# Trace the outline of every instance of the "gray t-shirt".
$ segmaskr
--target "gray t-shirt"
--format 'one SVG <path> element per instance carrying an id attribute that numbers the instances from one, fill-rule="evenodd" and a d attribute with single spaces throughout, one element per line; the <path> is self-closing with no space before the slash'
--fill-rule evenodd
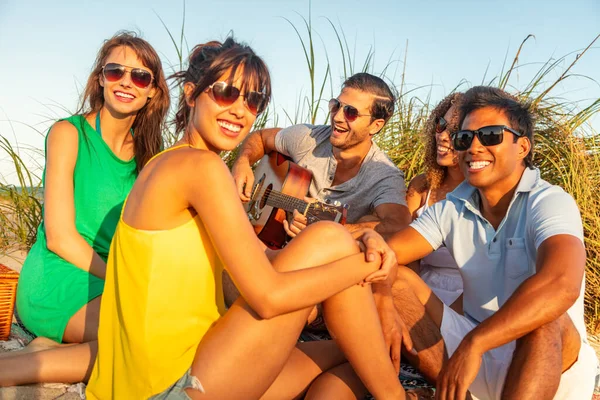
<path id="1" fill-rule="evenodd" d="M 332 131 L 331 126 L 325 125 L 315 126 L 301 123 L 282 130 L 275 136 L 275 146 L 277 151 L 290 157 L 295 163 L 312 172 L 313 177 L 309 190 L 309 196 L 323 201 L 338 202 L 349 205 L 347 223 L 354 223 L 363 216 L 373 213 L 375 208 L 381 204 L 390 203 L 405 205 L 406 190 L 403 172 L 399 170 L 375 143 L 373 143 L 356 176 L 347 181 L 335 186 L 331 186 L 336 171 L 337 163 L 333 153 L 333 147 L 329 139 Z"/>

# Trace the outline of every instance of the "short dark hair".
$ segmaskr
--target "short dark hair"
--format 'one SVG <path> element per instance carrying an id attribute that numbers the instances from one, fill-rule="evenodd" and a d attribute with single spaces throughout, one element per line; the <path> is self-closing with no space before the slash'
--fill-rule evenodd
<path id="1" fill-rule="evenodd" d="M 383 119 L 386 123 L 390 119 L 394 112 L 396 97 L 384 80 L 376 76 L 364 72 L 353 75 L 344 82 L 342 86 L 342 90 L 345 88 L 351 88 L 365 92 L 376 96 L 371 106 L 370 112 L 373 120 L 376 119 Z"/>
<path id="2" fill-rule="evenodd" d="M 493 108 L 504 113 L 510 123 L 510 127 L 521 133 L 528 138 L 531 144 L 531 150 L 524 160 L 525 165 L 530 168 L 533 168 L 533 154 L 534 136 L 533 132 L 534 122 L 530 103 L 523 103 L 516 97 L 499 88 L 486 86 L 476 86 L 466 91 L 459 108 L 459 128 L 461 127 L 467 115 L 477 110 L 488 107 Z M 515 136 L 515 143 L 518 137 Z"/>

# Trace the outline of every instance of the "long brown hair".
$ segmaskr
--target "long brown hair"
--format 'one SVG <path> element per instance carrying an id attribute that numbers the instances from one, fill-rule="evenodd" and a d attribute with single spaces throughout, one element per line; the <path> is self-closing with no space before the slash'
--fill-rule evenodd
<path id="1" fill-rule="evenodd" d="M 463 95 L 462 93 L 456 92 L 445 97 L 432 111 L 426 123 L 422 134 L 425 145 L 425 156 L 424 163 L 425 167 L 426 183 L 427 187 L 419 188 L 419 191 L 426 189 L 434 189 L 440 186 L 446 176 L 448 168 L 437 164 L 437 145 L 435 135 L 436 122 L 439 118 L 444 116 L 452 106 L 456 106 L 451 118 L 447 122 L 447 128 L 450 133 L 458 131 L 459 125 L 458 126 L 459 115 L 458 108 Z"/>
<path id="2" fill-rule="evenodd" d="M 243 66 L 242 87 L 238 89 L 243 90 L 245 86 L 252 85 L 254 90 L 264 93 L 269 100 L 271 95 L 271 84 L 269 71 L 265 63 L 249 46 L 236 42 L 234 38 L 229 37 L 223 43 L 213 41 L 195 46 L 190 55 L 187 69 L 174 74 L 169 78 L 175 78 L 182 88 L 185 83 L 193 83 L 195 87 L 190 97 L 194 99 L 226 72 L 231 69 L 230 80 L 233 80 L 237 69 Z M 174 122 L 176 133 L 184 132 L 190 115 L 190 108 L 186 101 L 185 94 L 182 89 Z"/>
<path id="3" fill-rule="evenodd" d="M 98 54 L 84 91 L 78 112 L 87 115 L 97 112 L 104 106 L 103 88 L 99 81 L 102 69 L 108 56 L 113 49 L 123 46 L 132 49 L 145 66 L 151 70 L 154 77 L 153 83 L 156 89 L 155 94 L 137 114 L 132 127 L 134 131 L 134 151 L 137 168 L 139 172 L 148 160 L 162 149 L 162 133 L 170 103 L 168 88 L 160 59 L 157 53 L 149 43 L 132 32 L 122 31 L 116 33 L 113 37 L 105 41 Z"/>

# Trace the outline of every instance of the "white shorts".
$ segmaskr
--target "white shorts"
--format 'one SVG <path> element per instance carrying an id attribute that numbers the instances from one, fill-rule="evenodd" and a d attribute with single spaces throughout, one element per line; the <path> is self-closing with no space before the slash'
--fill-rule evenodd
<path id="1" fill-rule="evenodd" d="M 473 383 L 469 389 L 474 398 L 482 400 L 495 400 L 501 398 L 504 383 L 516 344 L 514 341 L 486 352 L 483 356 L 481 367 Z M 562 374 L 559 387 L 554 400 L 587 400 L 592 398 L 594 387 L 598 360 L 594 351 L 589 344 L 582 342 L 578 360 L 566 371 Z M 443 316 L 441 326 L 441 333 L 446 345 L 449 357 L 453 354 L 464 337 L 478 325 L 473 321 L 444 305 Z M 545 379 L 542 375 L 539 379 Z"/>

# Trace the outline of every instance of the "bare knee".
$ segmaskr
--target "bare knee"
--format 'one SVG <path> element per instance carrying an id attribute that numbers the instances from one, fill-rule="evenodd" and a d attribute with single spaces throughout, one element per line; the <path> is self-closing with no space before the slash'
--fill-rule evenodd
<path id="1" fill-rule="evenodd" d="M 309 226 L 302 232 L 304 236 L 310 238 L 310 244 L 323 248 L 325 244 L 329 247 L 348 247 L 352 252 L 356 252 L 357 248 L 356 244 L 349 231 L 339 224 L 329 221 L 320 221 Z"/>
<path id="2" fill-rule="evenodd" d="M 339 259 L 359 252 L 360 250 L 356 242 L 351 235 L 342 225 L 328 221 L 321 221 L 306 227 L 287 247 L 292 247 L 299 253 L 305 255 L 310 254 L 321 259 L 316 261 L 327 262 L 331 260 Z"/>
<path id="3" fill-rule="evenodd" d="M 346 363 L 332 369 L 322 374 L 313 381 L 305 397 L 306 400 L 333 399 L 359 399 L 368 394 L 367 390 L 353 370 L 350 364 Z"/>
<path id="4" fill-rule="evenodd" d="M 395 299 L 396 298 L 403 296 L 403 292 L 407 290 L 407 289 L 413 292 L 424 306 L 426 304 L 432 292 L 419 275 L 409 268 L 404 266 L 399 266 L 396 280 L 392 287 L 392 293 Z"/>
<path id="5" fill-rule="evenodd" d="M 543 352 L 547 354 L 562 354 L 562 370 L 563 372 L 571 366 L 577 359 L 581 344 L 580 336 L 578 332 L 570 318 L 567 314 L 563 314 L 561 317 L 536 329 L 516 341 L 516 352 L 526 350 Z"/>

